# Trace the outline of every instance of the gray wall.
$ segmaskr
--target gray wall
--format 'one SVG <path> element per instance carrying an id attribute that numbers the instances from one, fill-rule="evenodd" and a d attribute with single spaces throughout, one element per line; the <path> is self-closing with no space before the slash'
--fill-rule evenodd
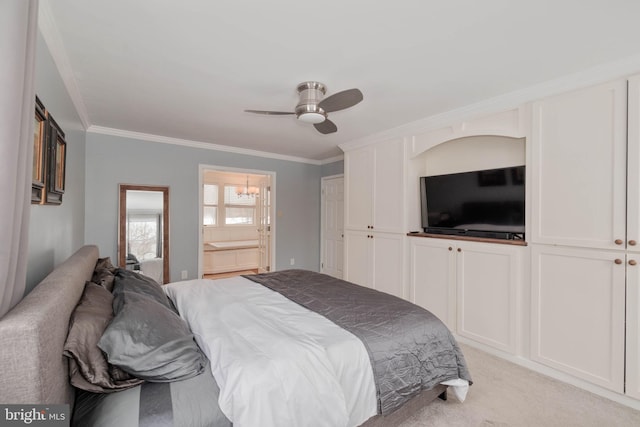
<path id="1" fill-rule="evenodd" d="M 338 161 L 322 165 L 321 168 L 321 177 L 336 175 L 344 173 L 344 163 L 343 159 Z"/>
<path id="2" fill-rule="evenodd" d="M 170 186 L 170 262 L 171 280 L 180 280 L 180 272 L 187 269 L 190 279 L 197 275 L 198 251 L 199 164 L 276 172 L 276 197 L 275 201 L 276 223 L 276 269 L 290 268 L 289 260 L 295 257 L 295 267 L 318 271 L 320 254 L 320 179 L 323 167 L 316 165 L 168 144 L 93 133 L 88 133 L 86 137 L 86 203 L 85 242 L 97 244 L 103 256 L 117 257 L 118 187 L 119 183 L 165 185 Z"/>
<path id="3" fill-rule="evenodd" d="M 85 134 L 80 119 L 67 92 L 42 36 L 38 33 L 36 60 L 36 93 L 61 127 L 65 133 L 67 146 L 66 173 L 66 185 L 62 205 L 31 205 L 29 238 L 28 267 L 25 295 L 55 267 L 84 244 L 85 206 Z"/>

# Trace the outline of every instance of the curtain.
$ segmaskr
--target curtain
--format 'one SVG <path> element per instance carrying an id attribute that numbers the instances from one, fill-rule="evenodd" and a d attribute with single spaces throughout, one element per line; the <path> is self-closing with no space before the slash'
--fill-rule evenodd
<path id="1" fill-rule="evenodd" d="M 27 253 L 33 159 L 33 134 L 35 99 L 35 55 L 36 45 L 38 0 L 1 0 L 0 5 L 0 92 L 0 176 L 0 317 L 21 300 L 25 291 L 27 260 Z"/>

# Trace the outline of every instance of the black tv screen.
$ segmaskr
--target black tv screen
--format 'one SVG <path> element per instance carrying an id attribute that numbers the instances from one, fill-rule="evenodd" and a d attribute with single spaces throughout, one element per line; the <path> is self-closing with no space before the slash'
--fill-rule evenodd
<path id="1" fill-rule="evenodd" d="M 514 239 L 524 239 L 525 222 L 525 166 L 503 168 L 421 177 L 420 182 L 422 226 L 426 233 L 431 233 Z"/>

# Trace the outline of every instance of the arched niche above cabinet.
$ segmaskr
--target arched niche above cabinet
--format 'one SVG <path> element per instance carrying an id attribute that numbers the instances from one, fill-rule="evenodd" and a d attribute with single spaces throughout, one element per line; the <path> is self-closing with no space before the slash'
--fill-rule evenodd
<path id="1" fill-rule="evenodd" d="M 515 138 L 523 138 L 526 136 L 528 127 L 530 122 L 527 118 L 529 117 L 527 106 L 522 106 L 517 108 L 497 113 L 460 121 L 454 124 L 444 124 L 439 127 L 433 124 L 434 130 L 423 132 L 418 132 L 411 138 L 408 149 L 408 158 L 414 158 L 419 156 L 429 149 L 445 142 L 466 137 L 479 136 L 499 136 Z"/>
<path id="2" fill-rule="evenodd" d="M 420 165 L 419 169 L 422 175 L 436 175 L 472 171 L 524 165 L 526 160 L 525 149 L 525 138 L 515 138 L 500 136 L 471 136 L 445 142 L 433 147 L 414 159 Z"/>

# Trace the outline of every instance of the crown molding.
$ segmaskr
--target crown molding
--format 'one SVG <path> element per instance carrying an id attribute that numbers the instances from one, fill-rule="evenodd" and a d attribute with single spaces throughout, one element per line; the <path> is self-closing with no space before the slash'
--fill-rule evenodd
<path id="1" fill-rule="evenodd" d="M 85 130 L 91 126 L 87 110 L 82 97 L 76 80 L 65 48 L 52 12 L 50 8 L 48 0 L 40 0 L 38 14 L 38 26 L 51 55 L 78 115 Z"/>
<path id="2" fill-rule="evenodd" d="M 344 160 L 344 154 L 337 156 L 325 159 L 319 162 L 322 165 L 333 163 L 335 162 Z"/>
<path id="3" fill-rule="evenodd" d="M 629 76 L 640 71 L 640 55 L 634 55 L 618 61 L 610 62 L 519 90 L 485 100 L 456 109 L 417 120 L 406 124 L 339 145 L 344 152 L 393 138 L 415 135 L 455 124 L 476 117 L 516 108 L 523 104 L 547 97 L 615 79 Z"/>
<path id="4" fill-rule="evenodd" d="M 156 142 L 194 148 L 233 153 L 252 156 L 316 165 L 322 165 L 328 161 L 323 159 L 323 161 L 279 154 L 248 149 L 199 141 L 195 141 L 144 133 L 106 127 L 91 125 L 86 131 L 90 133 L 114 136 L 152 142 Z"/>

